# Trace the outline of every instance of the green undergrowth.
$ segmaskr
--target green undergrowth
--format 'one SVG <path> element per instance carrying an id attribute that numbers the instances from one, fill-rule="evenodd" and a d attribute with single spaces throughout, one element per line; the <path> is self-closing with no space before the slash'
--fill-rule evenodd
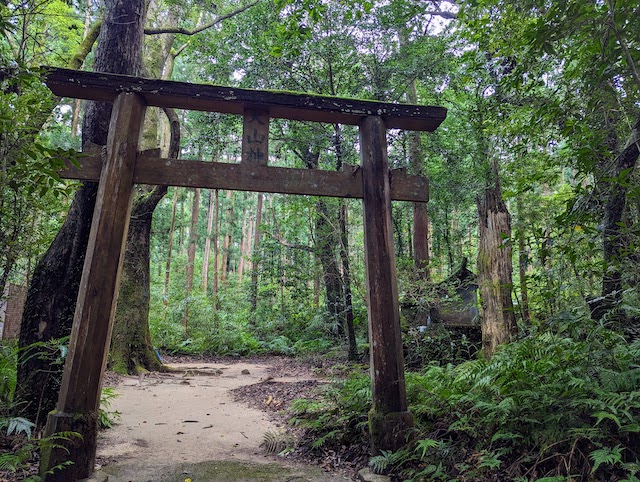
<path id="1" fill-rule="evenodd" d="M 150 315 L 150 329 L 154 346 L 164 352 L 172 354 L 240 356 L 267 355 L 303 356 L 320 353 L 327 353 L 345 344 L 347 340 L 340 336 L 331 316 L 321 308 L 305 303 L 283 311 L 281 307 L 261 304 L 253 315 L 249 305 L 243 297 L 226 293 L 218 298 L 216 308 L 211 298 L 196 293 L 187 299 L 171 301 L 168 306 L 152 304 Z M 356 309 L 356 320 L 360 344 L 364 346 L 366 312 Z M 188 306 L 188 324 L 184 326 L 184 314 Z"/>
<path id="2" fill-rule="evenodd" d="M 407 374 L 407 394 L 416 424 L 413 440 L 401 451 L 381 453 L 369 462 L 375 471 L 395 474 L 400 480 L 473 481 L 496 480 L 561 482 L 566 481 L 638 481 L 640 465 L 640 340 L 629 344 L 617 333 L 604 326 L 579 316 L 563 315 L 518 341 L 504 346 L 489 360 L 481 358 L 454 365 L 430 365 L 421 371 Z M 353 441 L 366 439 L 370 390 L 367 374 L 359 373 L 348 379 L 334 383 L 320 400 L 299 400 L 292 405 L 292 423 L 306 430 L 302 442 L 308 452 L 337 450 Z"/>
<path id="3" fill-rule="evenodd" d="M 17 415 L 20 401 L 15 400 L 17 365 L 19 349 L 17 343 L 13 341 L 0 340 L 0 480 L 19 480 L 27 482 L 41 481 L 42 477 L 37 473 L 39 460 L 44 450 L 61 449 L 66 451 L 65 444 L 81 435 L 75 431 L 59 432 L 49 436 L 42 436 L 41 431 L 32 421 Z M 25 348 L 26 356 L 41 356 L 34 354 L 39 350 L 46 354 L 57 353 L 66 353 L 67 338 L 45 342 L 40 342 Z M 103 427 L 110 426 L 118 417 L 118 412 L 108 410 L 110 401 L 117 395 L 112 389 L 105 388 L 102 393 L 100 411 L 100 422 Z M 47 475 L 60 470 L 72 462 L 67 461 L 49 470 Z"/>

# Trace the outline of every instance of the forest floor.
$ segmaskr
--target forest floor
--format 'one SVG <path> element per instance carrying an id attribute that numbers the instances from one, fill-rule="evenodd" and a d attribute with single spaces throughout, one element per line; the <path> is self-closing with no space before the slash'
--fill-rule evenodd
<path id="1" fill-rule="evenodd" d="M 112 428 L 102 431 L 98 441 L 97 463 L 100 467 L 96 474 L 107 474 L 111 482 L 134 481 L 242 481 L 354 481 L 347 472 L 341 474 L 329 473 L 320 466 L 268 453 L 264 443 L 266 433 L 286 439 L 282 410 L 288 407 L 294 398 L 313 396 L 319 385 L 325 382 L 311 362 L 302 363 L 282 357 L 274 357 L 246 360 L 223 358 L 214 359 L 178 357 L 165 360 L 174 371 L 170 373 L 150 373 L 143 377 L 119 377 L 108 374 L 105 385 L 114 386 L 118 395 L 111 403 L 110 411 L 117 410 L 122 416 Z"/>

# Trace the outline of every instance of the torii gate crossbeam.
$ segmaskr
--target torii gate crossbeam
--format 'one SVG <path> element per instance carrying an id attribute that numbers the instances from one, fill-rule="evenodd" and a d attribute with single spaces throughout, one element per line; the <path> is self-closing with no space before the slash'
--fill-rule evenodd
<path id="1" fill-rule="evenodd" d="M 71 167 L 60 175 L 68 178 L 99 181 L 99 186 L 60 393 L 56 410 L 49 414 L 46 434 L 73 430 L 83 436 L 68 443 L 70 452 L 54 449 L 42 454 L 41 473 L 71 458 L 74 464 L 45 477 L 47 481 L 75 481 L 89 476 L 93 469 L 96 449 L 97 419 L 101 381 L 106 364 L 130 213 L 133 185 L 138 183 L 360 198 L 364 201 L 365 255 L 372 386 L 372 408 L 369 414 L 373 450 L 394 450 L 403 445 L 413 422 L 406 400 L 391 211 L 391 199 L 428 202 L 428 184 L 426 179 L 406 175 L 402 170 L 388 171 L 386 128 L 396 128 L 423 131 L 434 131 L 446 116 L 445 108 L 385 103 L 268 91 L 258 91 L 49 68 L 46 83 L 55 95 L 114 103 L 107 144 L 99 153 L 94 152 L 81 158 L 81 168 Z M 230 164 L 162 159 L 157 151 L 137 152 L 147 105 L 238 114 L 244 117 L 242 156 L 240 164 Z M 361 166 L 349 166 L 342 172 L 267 167 L 269 118 L 276 118 L 357 125 L 360 129 Z"/>

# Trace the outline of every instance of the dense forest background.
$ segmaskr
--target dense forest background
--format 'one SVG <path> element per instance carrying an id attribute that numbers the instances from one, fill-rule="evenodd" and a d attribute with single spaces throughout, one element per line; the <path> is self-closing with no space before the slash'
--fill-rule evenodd
<path id="1" fill-rule="evenodd" d="M 638 480 L 640 310 L 638 241 L 640 210 L 636 165 L 639 153 L 640 11 L 633 0 L 335 1 L 331 2 L 148 0 L 145 6 L 142 64 L 136 73 L 146 77 L 447 107 L 448 118 L 434 134 L 388 131 L 390 166 L 430 178 L 429 205 L 393 202 L 393 219 L 406 363 L 417 372 L 408 378 L 409 396 L 421 430 L 416 447 L 375 460 L 380 469 L 396 467 L 410 477 L 488 477 L 496 472 L 515 480 L 560 480 L 580 476 L 601 480 Z M 122 373 L 161 368 L 152 347 L 171 353 L 238 355 L 265 353 L 292 355 L 326 354 L 363 362 L 368 349 L 361 201 L 212 190 L 139 186 L 135 198 L 110 357 L 111 368 Z M 8 283 L 31 285 L 19 352 L 3 343 L 4 357 L 23 366 L 1 383 L 2 405 L 19 411 L 37 426 L 55 401 L 55 373 L 33 373 L 33 360 L 61 361 L 74 310 L 68 292 L 45 324 L 33 314 L 52 296 L 37 281 L 46 251 L 61 241 L 60 228 L 83 209 L 70 207 L 87 188 L 58 177 L 67 150 L 82 150 L 83 102 L 53 98 L 41 80 L 43 65 L 92 70 L 105 7 L 97 1 L 8 1 L 0 5 L 0 294 Z M 162 148 L 164 156 L 220 162 L 240 160 L 241 118 L 218 114 L 150 109 L 145 128 L 144 149 Z M 335 171 L 360 163 L 356 128 L 275 120 L 270 127 L 270 165 Z M 299 416 L 322 443 L 340 443 L 365 429 L 356 414 L 367 414 L 366 377 L 353 376 L 322 406 L 300 403 Z M 480 320 L 477 328 L 423 328 L 431 306 L 457 302 L 450 276 L 464 264 L 478 275 Z M 75 239 L 64 258 L 73 259 L 82 244 Z M 76 261 L 59 276 L 81 270 Z M 19 400 L 39 400 L 23 408 Z"/>

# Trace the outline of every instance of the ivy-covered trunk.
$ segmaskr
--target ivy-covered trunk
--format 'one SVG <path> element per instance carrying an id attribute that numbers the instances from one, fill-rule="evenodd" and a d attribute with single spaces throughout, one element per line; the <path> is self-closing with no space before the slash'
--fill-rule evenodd
<path id="1" fill-rule="evenodd" d="M 480 293 L 482 322 L 482 338 L 484 353 L 490 357 L 496 350 L 499 345 L 513 340 L 516 334 L 516 322 L 512 299 L 512 249 L 508 241 L 511 235 L 511 224 L 510 215 L 503 200 L 498 176 L 497 167 L 494 162 L 492 169 L 492 183 L 485 189 L 482 197 L 477 200 L 479 219 L 478 280 Z"/>
<path id="2" fill-rule="evenodd" d="M 26 350 L 29 345 L 68 336 L 71 330 L 97 189 L 97 183 L 85 183 L 75 196 L 68 215 L 60 231 L 47 251 L 36 267 L 28 291 L 21 328 L 16 399 L 23 402 L 18 407 L 20 414 L 40 425 L 46 423 L 45 415 L 55 407 L 62 371 L 62 364 L 52 364 L 45 352 L 37 348 Z M 136 75 L 140 73 L 142 39 L 145 8 L 145 0 L 105 0 L 104 22 L 101 29 L 95 56 L 94 71 Z M 89 143 L 105 146 L 112 105 L 107 103 L 90 102 L 87 106 L 83 122 L 82 145 Z"/>

